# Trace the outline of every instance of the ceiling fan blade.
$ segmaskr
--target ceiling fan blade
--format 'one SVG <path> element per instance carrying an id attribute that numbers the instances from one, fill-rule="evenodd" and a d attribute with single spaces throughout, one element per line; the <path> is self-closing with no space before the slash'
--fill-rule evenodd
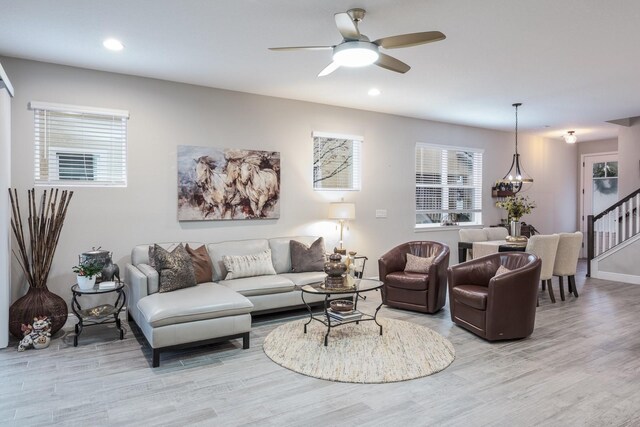
<path id="1" fill-rule="evenodd" d="M 381 38 L 372 42 L 386 49 L 402 48 L 414 46 L 422 44 L 444 40 L 447 37 L 442 33 L 438 31 L 432 31 L 428 32 L 423 32 L 406 34 Z"/>
<path id="2" fill-rule="evenodd" d="M 360 40 L 360 33 L 356 25 L 349 14 L 345 12 L 341 13 L 336 13 L 334 16 L 336 25 L 339 31 L 345 40 Z"/>
<path id="3" fill-rule="evenodd" d="M 385 54 L 379 52 L 379 59 L 374 63 L 377 65 L 388 70 L 400 73 L 405 73 L 411 69 L 409 65 L 395 58 Z"/>
<path id="4" fill-rule="evenodd" d="M 283 51 L 304 50 L 326 50 L 333 49 L 334 46 L 294 46 L 290 47 L 274 47 L 268 48 L 269 50 L 276 51 Z"/>
<path id="5" fill-rule="evenodd" d="M 318 76 L 319 77 L 327 76 L 339 68 L 340 66 L 337 62 L 332 62 L 319 73 Z"/>

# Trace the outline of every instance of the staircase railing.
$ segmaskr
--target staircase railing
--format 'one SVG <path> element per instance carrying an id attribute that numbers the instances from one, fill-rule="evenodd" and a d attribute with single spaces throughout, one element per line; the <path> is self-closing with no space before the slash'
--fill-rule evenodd
<path id="1" fill-rule="evenodd" d="M 640 188 L 597 215 L 589 215 L 587 218 L 587 233 L 588 237 L 587 256 L 588 260 L 587 267 L 587 276 L 590 277 L 591 269 L 590 264 L 591 260 L 637 234 L 640 233 Z"/>

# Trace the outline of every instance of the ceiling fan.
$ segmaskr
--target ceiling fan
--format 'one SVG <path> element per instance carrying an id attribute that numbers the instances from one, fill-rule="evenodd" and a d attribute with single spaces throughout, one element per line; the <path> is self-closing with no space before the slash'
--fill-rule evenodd
<path id="1" fill-rule="evenodd" d="M 269 49 L 275 51 L 306 50 L 333 50 L 333 61 L 319 73 L 318 77 L 329 75 L 340 67 L 360 67 L 374 64 L 386 69 L 400 73 L 406 73 L 411 67 L 405 63 L 393 57 L 380 52 L 380 48 L 391 49 L 409 47 L 427 43 L 440 41 L 446 38 L 444 34 L 438 31 L 421 32 L 385 37 L 372 41 L 359 31 L 359 24 L 364 18 L 366 11 L 360 8 L 355 8 L 334 15 L 336 25 L 344 40 L 340 43 L 332 46 L 310 46 L 274 47 Z"/>

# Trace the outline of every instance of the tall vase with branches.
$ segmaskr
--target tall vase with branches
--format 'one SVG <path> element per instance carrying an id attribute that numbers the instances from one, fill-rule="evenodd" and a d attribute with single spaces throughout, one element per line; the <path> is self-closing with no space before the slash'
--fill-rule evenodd
<path id="1" fill-rule="evenodd" d="M 28 215 L 26 223 L 29 239 L 25 239 L 25 227 L 23 222 L 17 190 L 8 189 L 12 208 L 11 228 L 17 243 L 17 249 L 13 253 L 20 267 L 29 286 L 27 293 L 10 306 L 9 323 L 10 332 L 18 338 L 22 338 L 21 325 L 31 323 L 36 316 L 48 316 L 52 323 L 52 335 L 59 331 L 66 321 L 68 310 L 66 302 L 59 296 L 48 290 L 47 283 L 53 260 L 67 211 L 73 192 L 65 190 L 61 191 L 57 189 L 45 190 L 37 204 L 35 189 L 28 190 Z"/>

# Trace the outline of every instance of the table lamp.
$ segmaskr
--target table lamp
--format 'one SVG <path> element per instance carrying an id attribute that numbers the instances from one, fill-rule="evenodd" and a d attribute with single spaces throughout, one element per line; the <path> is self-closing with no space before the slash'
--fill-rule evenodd
<path id="1" fill-rule="evenodd" d="M 334 202 L 329 204 L 329 213 L 328 215 L 329 219 L 334 219 L 339 221 L 340 225 L 340 235 L 339 248 L 335 248 L 334 251 L 343 255 L 346 255 L 346 250 L 343 246 L 343 232 L 345 221 L 351 220 L 355 219 L 355 203 L 338 202 Z"/>

